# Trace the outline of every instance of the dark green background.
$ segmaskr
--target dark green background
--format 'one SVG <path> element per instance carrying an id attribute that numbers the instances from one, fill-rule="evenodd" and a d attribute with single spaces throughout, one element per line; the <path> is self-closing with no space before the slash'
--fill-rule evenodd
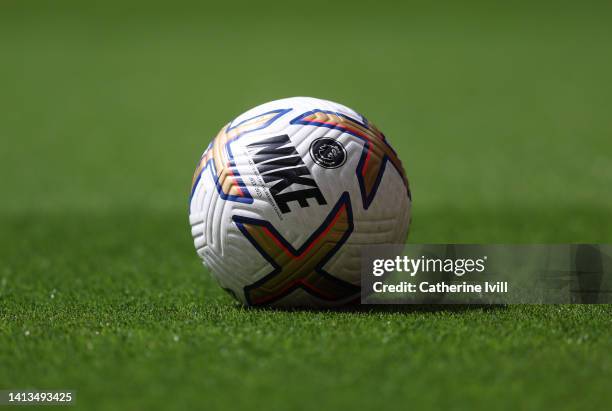
<path id="1" fill-rule="evenodd" d="M 612 309 L 608 306 L 527 306 L 491 309 L 427 308 L 406 311 L 320 312 L 292 313 L 241 309 L 222 293 L 203 269 L 192 247 L 187 218 L 187 198 L 194 164 L 222 124 L 252 106 L 277 98 L 304 95 L 336 100 L 364 113 L 386 133 L 405 164 L 415 200 L 410 242 L 612 242 L 612 7 L 604 2 L 416 3 L 398 5 L 391 1 L 314 3 L 241 2 L 209 4 L 21 2 L 10 0 L 0 6 L 0 388 L 76 389 L 80 409 L 237 409 L 370 409 L 391 408 L 486 409 L 493 403 L 500 409 L 607 409 L 612 401 Z"/>

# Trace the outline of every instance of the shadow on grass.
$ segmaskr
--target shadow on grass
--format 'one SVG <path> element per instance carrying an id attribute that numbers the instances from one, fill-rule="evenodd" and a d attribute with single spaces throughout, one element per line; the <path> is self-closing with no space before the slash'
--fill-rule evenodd
<path id="1" fill-rule="evenodd" d="M 507 309 L 507 305 L 468 304 L 396 304 L 374 305 L 365 305 L 357 304 L 331 308 L 295 307 L 290 308 L 278 307 L 257 306 L 245 307 L 237 302 L 236 307 L 252 311 L 281 312 L 300 312 L 323 313 L 349 313 L 364 314 L 387 313 L 403 313 L 407 314 L 416 313 L 461 313 L 479 310 L 486 311 L 494 311 Z"/>

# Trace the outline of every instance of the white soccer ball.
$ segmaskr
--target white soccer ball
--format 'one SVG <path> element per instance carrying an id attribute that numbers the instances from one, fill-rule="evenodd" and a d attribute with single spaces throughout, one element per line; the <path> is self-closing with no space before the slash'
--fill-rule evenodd
<path id="1" fill-rule="evenodd" d="M 245 305 L 309 306 L 336 306 L 359 301 L 361 251 L 370 245 L 404 243 L 410 223 L 411 193 L 402 164 L 382 133 L 362 115 L 340 104 L 315 98 L 295 97 L 270 102 L 251 109 L 224 126 L 203 154 L 194 173 L 190 202 L 190 221 L 196 250 L 220 286 Z"/>

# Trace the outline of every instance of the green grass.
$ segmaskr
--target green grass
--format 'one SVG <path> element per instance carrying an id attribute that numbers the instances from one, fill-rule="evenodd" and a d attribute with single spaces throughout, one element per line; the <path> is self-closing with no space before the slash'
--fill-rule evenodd
<path id="1" fill-rule="evenodd" d="M 504 308 L 418 308 L 324 312 L 249 310 L 237 306 L 206 274 L 193 250 L 187 219 L 187 198 L 193 165 L 222 124 L 251 106 L 284 96 L 309 95 L 336 100 L 362 111 L 387 134 L 403 160 L 414 192 L 414 216 L 410 242 L 492 242 L 503 243 L 612 242 L 612 95 L 611 8 L 605 4 L 449 4 L 445 6 L 339 3 L 322 8 L 276 4 L 199 6 L 117 5 L 96 9 L 75 3 L 21 6 L 7 2 L 0 5 L 0 194 L 0 388 L 76 389 L 79 409 L 379 409 L 383 407 L 425 409 L 515 409 L 608 409 L 612 399 L 612 306 L 515 306 Z"/>

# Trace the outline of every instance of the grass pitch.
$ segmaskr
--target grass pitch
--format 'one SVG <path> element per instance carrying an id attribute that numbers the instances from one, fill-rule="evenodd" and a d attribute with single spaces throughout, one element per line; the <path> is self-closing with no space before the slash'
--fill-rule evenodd
<path id="1" fill-rule="evenodd" d="M 407 168 L 415 199 L 411 242 L 612 242 L 612 104 L 611 10 L 606 4 L 574 5 L 448 5 L 438 10 L 422 5 L 335 3 L 324 10 L 275 3 L 223 6 L 106 5 L 103 9 L 65 3 L 26 9 L 10 2 L 0 6 L 0 138 L 0 193 L 0 389 L 76 389 L 78 409 L 372 409 L 389 408 L 456 409 L 607 409 L 612 401 L 612 310 L 610 306 L 415 307 L 402 309 L 319 312 L 250 310 L 239 307 L 204 272 L 192 246 L 187 219 L 187 199 L 193 166 L 213 135 L 236 114 L 264 101 L 294 95 L 309 95 L 339 101 L 364 113 L 388 135 Z"/>

